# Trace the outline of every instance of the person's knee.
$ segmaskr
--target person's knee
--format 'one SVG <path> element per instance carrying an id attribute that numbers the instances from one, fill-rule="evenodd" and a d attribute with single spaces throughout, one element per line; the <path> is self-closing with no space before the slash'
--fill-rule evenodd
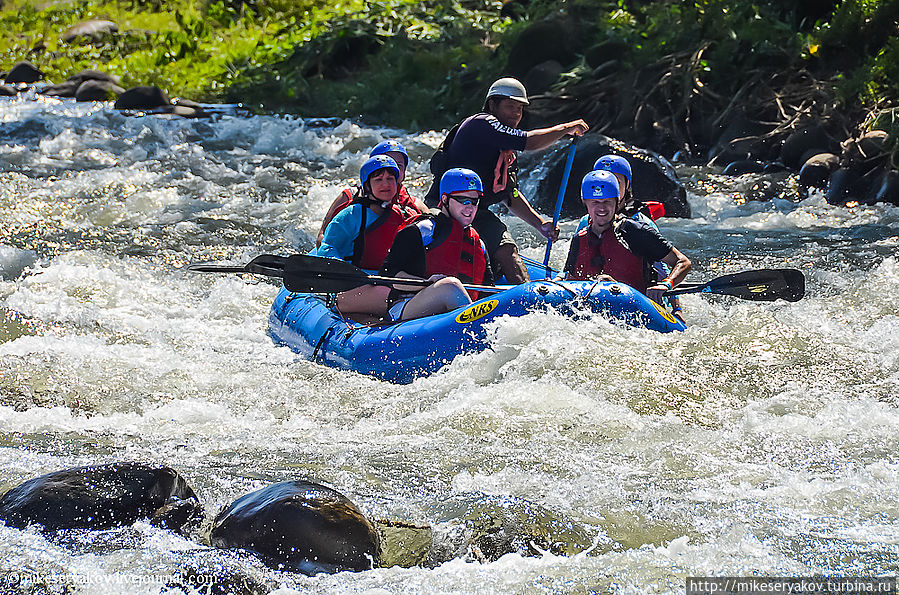
<path id="1" fill-rule="evenodd" d="M 455 277 L 446 277 L 439 280 L 435 285 L 441 289 L 441 294 L 446 305 L 454 307 L 471 301 L 469 296 L 463 285 L 459 279 Z"/>

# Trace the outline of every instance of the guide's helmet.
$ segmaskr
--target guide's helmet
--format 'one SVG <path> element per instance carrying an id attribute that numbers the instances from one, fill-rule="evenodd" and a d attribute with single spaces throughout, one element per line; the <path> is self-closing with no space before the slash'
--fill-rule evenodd
<path id="1" fill-rule="evenodd" d="M 525 87 L 521 82 L 514 78 L 510 77 L 505 77 L 497 80 L 491 85 L 484 100 L 488 100 L 492 97 L 500 97 L 509 98 L 527 105 L 529 104 Z"/>

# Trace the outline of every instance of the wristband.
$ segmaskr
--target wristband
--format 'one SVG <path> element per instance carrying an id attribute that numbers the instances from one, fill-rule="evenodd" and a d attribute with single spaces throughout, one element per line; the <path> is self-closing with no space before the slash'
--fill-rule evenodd
<path id="1" fill-rule="evenodd" d="M 673 289 L 673 285 L 671 281 L 671 280 L 666 278 L 661 281 L 658 282 L 658 285 L 664 285 L 669 291 Z"/>

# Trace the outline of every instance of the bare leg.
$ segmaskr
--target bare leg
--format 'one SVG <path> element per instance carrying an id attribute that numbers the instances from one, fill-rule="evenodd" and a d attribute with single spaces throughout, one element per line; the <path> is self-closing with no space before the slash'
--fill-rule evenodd
<path id="1" fill-rule="evenodd" d="M 507 282 L 515 285 L 529 281 L 529 275 L 526 267 L 518 254 L 517 247 L 513 244 L 503 244 L 498 247 L 493 256 L 496 260 L 500 270 L 505 277 Z"/>
<path id="2" fill-rule="evenodd" d="M 366 285 L 337 294 L 337 306 L 340 312 L 347 314 L 354 313 L 375 315 L 381 317 L 385 316 L 387 312 L 387 298 L 390 292 L 390 287 L 384 286 Z"/>
<path id="3" fill-rule="evenodd" d="M 410 319 L 433 314 L 444 313 L 470 303 L 471 299 L 459 280 L 454 277 L 445 277 L 419 291 L 406 305 L 402 314 L 402 319 Z"/>

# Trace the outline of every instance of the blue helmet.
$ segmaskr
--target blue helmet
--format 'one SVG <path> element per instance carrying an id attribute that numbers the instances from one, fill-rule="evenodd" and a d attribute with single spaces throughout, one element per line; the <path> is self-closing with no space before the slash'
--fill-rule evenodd
<path id="1" fill-rule="evenodd" d="M 404 158 L 404 167 L 408 165 L 409 161 L 408 153 L 402 144 L 395 140 L 386 140 L 376 145 L 371 151 L 369 156 L 372 157 L 390 152 L 400 153 Z"/>
<path id="2" fill-rule="evenodd" d="M 619 199 L 619 185 L 617 179 L 611 172 L 603 170 L 594 170 L 585 175 L 582 181 L 581 188 L 581 196 L 582 200 L 586 200 Z"/>
<path id="3" fill-rule="evenodd" d="M 395 161 L 390 157 L 385 155 L 376 155 L 366 160 L 360 170 L 360 178 L 361 182 L 364 186 L 372 174 L 381 169 L 391 169 L 396 179 L 399 180 L 400 176 L 399 168 Z"/>
<path id="4" fill-rule="evenodd" d="M 632 179 L 632 169 L 627 159 L 618 155 L 610 154 L 601 157 L 594 163 L 593 170 L 604 170 L 623 175 L 630 183 Z"/>
<path id="5" fill-rule="evenodd" d="M 453 168 L 446 171 L 440 179 L 440 195 L 448 194 L 472 190 L 476 190 L 479 194 L 483 194 L 483 187 L 478 174 L 471 170 L 466 168 Z"/>

